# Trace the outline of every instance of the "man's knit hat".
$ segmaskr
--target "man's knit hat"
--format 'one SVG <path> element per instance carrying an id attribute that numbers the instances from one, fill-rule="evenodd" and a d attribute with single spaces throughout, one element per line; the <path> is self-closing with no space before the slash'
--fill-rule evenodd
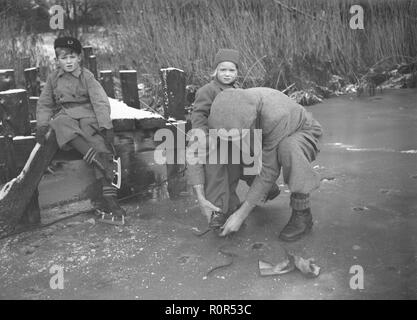
<path id="1" fill-rule="evenodd" d="M 259 103 L 259 98 L 254 94 L 243 89 L 226 89 L 218 94 L 212 104 L 208 121 L 209 128 L 218 129 L 224 129 L 228 130 L 233 129 L 252 129 L 255 123 L 257 116 L 257 107 Z"/>
<path id="2" fill-rule="evenodd" d="M 217 67 L 219 63 L 227 61 L 232 62 L 238 67 L 239 65 L 240 56 L 239 51 L 232 49 L 219 49 L 215 57 L 214 64 L 214 68 L 216 68 Z"/>
<path id="3" fill-rule="evenodd" d="M 68 48 L 74 51 L 75 53 L 80 54 L 81 54 L 82 50 L 82 47 L 80 42 L 78 39 L 71 37 L 63 37 L 55 39 L 54 44 L 54 49 L 59 48 Z"/>

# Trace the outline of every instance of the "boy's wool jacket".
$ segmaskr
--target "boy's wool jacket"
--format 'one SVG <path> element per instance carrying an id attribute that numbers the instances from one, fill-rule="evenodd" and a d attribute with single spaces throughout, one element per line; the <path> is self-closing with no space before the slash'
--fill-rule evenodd
<path id="1" fill-rule="evenodd" d="M 208 130 L 208 119 L 210 112 L 211 105 L 217 95 L 222 91 L 226 89 L 238 87 L 235 85 L 225 85 L 221 83 L 215 79 L 213 79 L 207 84 L 202 87 L 197 91 L 193 109 L 191 116 L 192 128 L 194 129 L 198 128 L 204 130 L 207 134 Z"/>
<path id="2" fill-rule="evenodd" d="M 65 113 L 74 119 L 88 118 L 92 117 L 97 119 L 99 127 L 109 129 L 113 128 L 110 116 L 110 104 L 106 93 L 94 76 L 88 69 L 80 67 L 70 73 L 66 72 L 59 68 L 51 73 L 48 77 L 37 104 L 37 127 L 47 125 L 51 118 L 59 112 Z"/>

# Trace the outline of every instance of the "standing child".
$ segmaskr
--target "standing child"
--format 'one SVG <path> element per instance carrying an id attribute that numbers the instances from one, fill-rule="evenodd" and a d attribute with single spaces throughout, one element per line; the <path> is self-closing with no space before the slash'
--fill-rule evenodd
<path id="1" fill-rule="evenodd" d="M 112 164 L 113 156 L 107 145 L 113 144 L 114 136 L 112 122 L 110 116 L 110 106 L 108 98 L 104 90 L 90 71 L 80 66 L 82 49 L 81 44 L 77 39 L 69 37 L 64 37 L 55 39 L 54 46 L 58 69 L 50 74 L 37 104 L 37 142 L 44 144 L 45 136 L 50 126 L 55 132 L 59 148 L 66 150 L 73 148 L 79 151 L 86 162 L 94 167 L 96 176 L 102 190 L 102 196 L 96 205 L 96 209 L 101 215 L 101 221 L 106 223 L 124 225 L 125 211 L 120 206 L 117 200 L 117 190 L 112 184 L 114 176 Z"/>
<path id="2" fill-rule="evenodd" d="M 231 168 L 222 164 L 208 164 L 203 165 L 189 165 L 189 183 L 194 187 L 199 203 L 201 211 L 205 215 L 209 222 L 209 226 L 214 229 L 219 228 L 226 222 L 229 213 L 233 212 L 240 203 L 240 201 L 236 193 L 230 194 L 230 190 L 237 189 L 228 185 L 228 183 L 237 184 L 239 181 L 229 182 L 224 181 L 225 171 Z M 212 103 L 217 95 L 225 89 L 237 88 L 236 82 L 238 73 L 240 55 L 237 50 L 229 49 L 220 49 L 215 56 L 214 64 L 215 70 L 212 75 L 212 80 L 197 91 L 193 110 L 191 115 L 192 129 L 202 129 L 208 138 L 208 120 Z M 274 185 L 268 195 L 268 200 L 275 198 L 279 193 L 278 185 Z M 254 179 L 254 176 L 243 176 L 241 173 L 241 179 L 245 180 L 249 186 Z M 234 166 L 232 170 L 241 170 L 240 166 Z M 217 145 L 216 143 L 209 140 L 208 145 Z M 197 177 L 201 179 L 194 179 Z"/>

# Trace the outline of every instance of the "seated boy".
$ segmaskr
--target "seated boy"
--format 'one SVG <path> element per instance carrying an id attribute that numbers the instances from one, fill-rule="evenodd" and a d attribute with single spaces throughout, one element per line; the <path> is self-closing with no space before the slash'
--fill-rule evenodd
<path id="1" fill-rule="evenodd" d="M 112 224 L 124 224 L 125 211 L 120 206 L 117 200 L 117 189 L 112 184 L 113 178 L 112 153 L 108 146 L 112 145 L 114 136 L 112 122 L 110 116 L 110 106 L 108 98 L 104 90 L 89 70 L 80 66 L 82 48 L 80 43 L 77 39 L 69 37 L 63 37 L 55 39 L 54 46 L 58 67 L 49 76 L 37 104 L 37 129 L 36 138 L 40 145 L 44 143 L 46 134 L 50 126 L 55 132 L 58 145 L 61 149 L 66 150 L 73 148 L 79 151 L 87 163 L 95 168 L 96 177 L 102 190 L 102 196 L 95 205 L 97 210 L 101 215 L 101 221 Z"/>

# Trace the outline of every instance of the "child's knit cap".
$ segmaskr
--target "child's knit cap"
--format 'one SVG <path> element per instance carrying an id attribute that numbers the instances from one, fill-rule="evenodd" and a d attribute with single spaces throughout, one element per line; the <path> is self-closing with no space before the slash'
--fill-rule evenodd
<path id="1" fill-rule="evenodd" d="M 217 67 L 219 63 L 227 61 L 232 62 L 238 67 L 240 58 L 239 51 L 232 49 L 219 49 L 215 57 L 214 64 L 214 68 L 216 68 Z"/>
<path id="2" fill-rule="evenodd" d="M 78 39 L 71 37 L 63 37 L 55 39 L 54 44 L 54 49 L 59 48 L 68 48 L 74 51 L 75 53 L 80 54 L 81 54 L 82 50 L 82 47 L 80 42 Z"/>

